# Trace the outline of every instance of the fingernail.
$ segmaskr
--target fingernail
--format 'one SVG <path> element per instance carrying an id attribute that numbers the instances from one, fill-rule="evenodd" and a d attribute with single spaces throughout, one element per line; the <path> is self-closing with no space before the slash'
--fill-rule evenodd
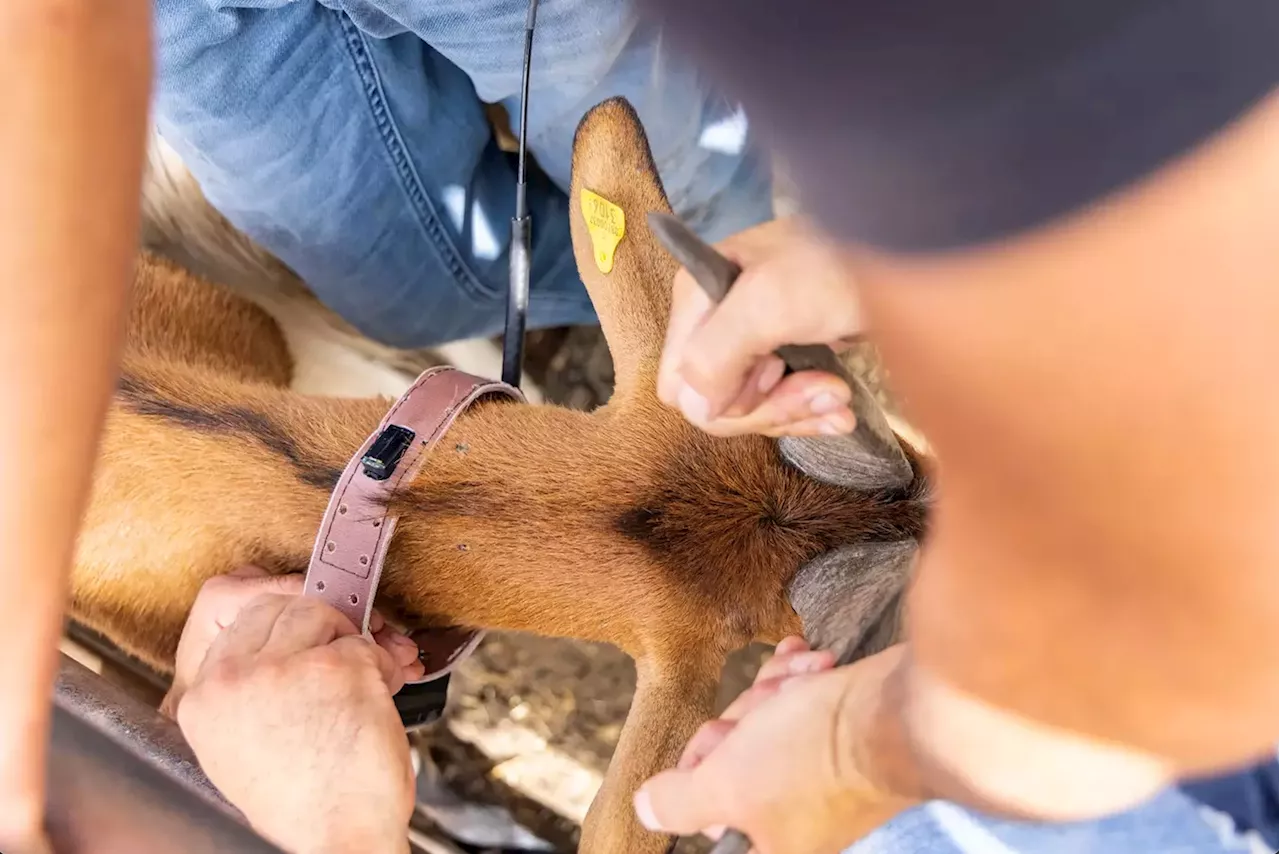
<path id="1" fill-rule="evenodd" d="M 809 403 L 809 407 L 812 414 L 817 415 L 823 415 L 834 412 L 846 405 L 837 396 L 828 391 L 822 391 L 813 397 Z"/>
<path id="2" fill-rule="evenodd" d="M 698 425 L 709 421 L 710 408 L 707 399 L 698 393 L 688 385 L 683 385 L 678 394 L 678 400 L 679 406 L 689 420 Z"/>
<path id="3" fill-rule="evenodd" d="M 702 832 L 704 836 L 713 841 L 718 841 L 726 832 L 726 825 L 714 825 L 704 829 Z"/>
<path id="4" fill-rule="evenodd" d="M 396 632 L 392 632 L 390 636 L 390 641 L 395 644 L 406 648 L 411 647 L 416 650 L 419 647 L 415 641 L 406 635 Z"/>
<path id="5" fill-rule="evenodd" d="M 804 652 L 809 650 L 808 644 L 803 638 L 796 636 L 788 636 L 779 641 L 775 648 L 775 654 L 786 654 Z"/>
<path id="6" fill-rule="evenodd" d="M 746 415 L 759 403 L 757 395 L 767 395 L 780 381 L 785 370 L 785 364 L 775 358 L 771 358 L 755 366 L 748 377 L 746 383 L 754 394 L 744 391 L 733 404 L 726 408 L 720 415 L 725 418 L 738 418 Z"/>
<path id="7" fill-rule="evenodd" d="M 800 674 L 818 672 L 828 667 L 828 655 L 821 651 L 799 654 L 788 663 L 788 671 L 793 674 Z"/>
<path id="8" fill-rule="evenodd" d="M 757 390 L 763 394 L 767 394 L 781 379 L 786 367 L 784 363 L 780 360 L 772 360 L 768 362 L 768 367 L 762 372 L 757 381 Z"/>
<path id="9" fill-rule="evenodd" d="M 831 415 L 821 421 L 820 432 L 826 435 L 837 435 L 846 434 L 852 432 L 854 426 L 846 415 Z"/>
<path id="10" fill-rule="evenodd" d="M 646 829 L 656 832 L 663 830 L 653 810 L 650 794 L 642 788 L 635 796 L 633 801 L 636 814 L 639 821 Z"/>

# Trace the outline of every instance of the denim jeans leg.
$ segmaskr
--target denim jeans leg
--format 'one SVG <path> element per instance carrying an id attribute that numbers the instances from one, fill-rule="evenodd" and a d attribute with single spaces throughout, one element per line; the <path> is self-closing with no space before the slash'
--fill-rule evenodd
<path id="1" fill-rule="evenodd" d="M 1057 824 L 1008 821 L 990 818 L 945 802 L 931 802 L 902 814 L 846 850 L 843 854 L 1086 854 L 1267 854 L 1273 850 L 1257 833 L 1241 832 L 1225 816 L 1216 815 L 1178 789 L 1170 789 L 1138 807 L 1104 819 Z"/>
<path id="2" fill-rule="evenodd" d="M 498 151 L 471 82 L 455 65 L 404 28 L 374 38 L 344 13 L 307 0 L 155 0 L 159 77 L 153 110 L 161 134 L 183 157 L 213 204 L 238 227 L 294 268 L 327 304 L 367 334 L 397 346 L 420 346 L 500 331 L 504 314 L 511 212 L 514 206 L 514 168 L 509 156 Z M 594 321 L 594 315 L 573 265 L 565 195 L 544 179 L 531 188 L 530 203 L 535 222 L 530 322 L 536 326 Z"/>
<path id="3" fill-rule="evenodd" d="M 625 96 L 635 107 L 643 123 L 663 183 L 675 210 L 707 239 L 718 239 L 772 217 L 772 182 L 769 161 L 756 149 L 747 118 L 737 104 L 719 95 L 689 61 L 669 51 L 658 29 L 639 22 L 630 0 L 540 0 L 536 24 L 529 105 L 529 143 L 540 165 L 562 188 L 568 188 L 573 136 L 580 118 L 594 105 L 613 96 Z M 402 27 L 414 32 L 468 74 L 482 100 L 503 103 L 513 117 L 518 116 L 524 29 L 529 0 L 328 0 L 340 3 L 360 25 L 378 33 Z"/>

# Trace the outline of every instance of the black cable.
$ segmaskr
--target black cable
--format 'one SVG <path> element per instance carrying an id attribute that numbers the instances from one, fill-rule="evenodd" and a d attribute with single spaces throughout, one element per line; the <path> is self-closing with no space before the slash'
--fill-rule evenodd
<path id="1" fill-rule="evenodd" d="M 502 381 L 518 388 L 522 377 L 523 350 L 528 304 L 531 257 L 531 220 L 527 209 L 526 186 L 527 135 L 530 76 L 534 29 L 536 24 L 537 0 L 530 0 L 525 25 L 518 142 L 516 202 L 515 216 L 511 221 L 511 238 L 508 299 L 503 344 Z"/>

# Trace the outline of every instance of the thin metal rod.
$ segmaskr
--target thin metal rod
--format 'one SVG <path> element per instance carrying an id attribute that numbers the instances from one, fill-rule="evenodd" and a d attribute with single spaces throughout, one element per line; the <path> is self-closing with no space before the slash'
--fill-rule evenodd
<path id="1" fill-rule="evenodd" d="M 536 22 L 538 0 L 529 0 L 524 33 L 524 41 L 517 157 L 517 186 L 516 219 L 525 218 L 528 214 L 525 195 L 527 155 L 527 126 L 533 41 Z"/>
<path id="2" fill-rule="evenodd" d="M 527 314 L 530 258 L 531 231 L 529 217 L 512 219 L 510 270 L 508 299 L 503 344 L 502 381 L 514 387 L 520 387 L 523 368 L 523 348 Z"/>
<path id="3" fill-rule="evenodd" d="M 525 27 L 518 142 L 516 200 L 515 215 L 511 222 L 511 237 L 508 299 L 503 344 L 502 381 L 518 388 L 522 377 L 524 339 L 527 315 L 531 262 L 531 247 L 532 225 L 528 211 L 526 190 L 528 109 L 533 40 L 537 9 L 537 0 L 530 0 Z"/>

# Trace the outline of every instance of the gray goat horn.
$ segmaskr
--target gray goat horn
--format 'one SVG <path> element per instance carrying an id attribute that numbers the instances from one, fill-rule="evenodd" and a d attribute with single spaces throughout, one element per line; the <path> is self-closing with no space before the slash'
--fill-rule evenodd
<path id="1" fill-rule="evenodd" d="M 824 371 L 839 377 L 851 388 L 851 408 L 857 422 L 853 433 L 845 436 L 786 437 L 778 441 L 781 453 L 791 464 L 815 479 L 841 486 L 871 490 L 906 486 L 914 477 L 911 465 L 877 402 L 862 382 L 848 370 L 831 348 L 825 345 L 784 345 L 776 351 L 786 365 L 787 373 L 808 370 Z M 703 241 L 677 218 L 663 212 L 650 212 L 647 217 L 650 230 L 681 265 L 685 267 L 714 302 L 722 301 L 741 272 L 741 268 Z"/>
<path id="2" fill-rule="evenodd" d="M 854 489 L 869 490 L 906 487 L 913 480 L 914 474 L 911 464 L 877 401 L 860 379 L 848 370 L 829 347 L 819 345 L 805 350 L 826 350 L 821 358 L 809 361 L 807 351 L 796 363 L 805 365 L 795 370 L 824 370 L 842 378 L 851 389 L 851 408 L 857 422 L 852 434 L 833 436 L 781 437 L 777 443 L 783 457 L 801 471 L 817 480 Z M 785 360 L 789 357 L 783 352 L 798 348 L 786 346 L 778 349 Z"/>
<path id="3" fill-rule="evenodd" d="M 918 545 L 914 539 L 894 542 L 864 543 L 845 546 L 825 553 L 807 562 L 799 571 L 788 587 L 788 599 L 802 622 L 805 639 L 815 648 L 832 650 L 841 664 L 880 650 L 894 642 L 900 629 L 899 620 L 903 594 L 908 584 Z"/>

